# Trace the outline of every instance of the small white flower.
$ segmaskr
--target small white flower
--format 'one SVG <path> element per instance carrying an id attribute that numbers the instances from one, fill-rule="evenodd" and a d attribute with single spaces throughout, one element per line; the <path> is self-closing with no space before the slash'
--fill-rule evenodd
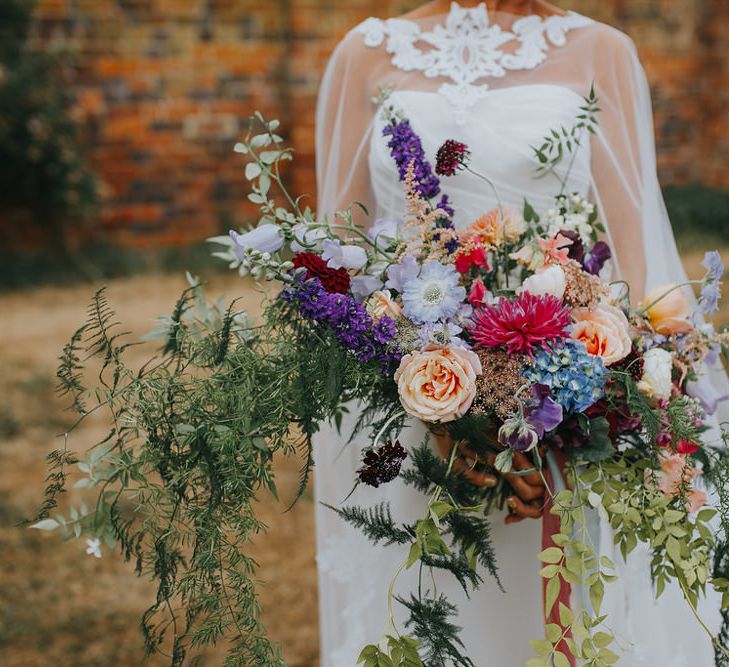
<path id="1" fill-rule="evenodd" d="M 641 379 L 637 386 L 644 393 L 651 398 L 658 400 L 666 400 L 670 398 L 672 387 L 672 380 L 673 356 L 669 351 L 661 348 L 653 348 L 644 353 L 643 358 L 643 374 Z"/>
<path id="2" fill-rule="evenodd" d="M 536 272 L 525 280 L 519 289 L 519 293 L 528 292 L 536 296 L 545 295 L 551 295 L 561 299 L 564 295 L 566 284 L 565 274 L 561 266 L 557 265 L 549 265 L 549 266 Z"/>
<path id="3" fill-rule="evenodd" d="M 101 547 L 101 541 L 97 538 L 87 538 L 86 541 L 87 546 L 86 553 L 88 555 L 92 555 L 97 558 L 102 558 Z"/>

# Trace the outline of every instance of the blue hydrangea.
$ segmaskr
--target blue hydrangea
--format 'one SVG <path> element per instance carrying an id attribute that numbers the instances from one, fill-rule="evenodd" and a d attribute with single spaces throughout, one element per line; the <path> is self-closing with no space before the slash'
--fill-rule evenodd
<path id="1" fill-rule="evenodd" d="M 527 380 L 550 387 L 551 398 L 562 406 L 567 413 L 580 413 L 603 397 L 607 371 L 600 357 L 590 355 L 580 342 L 568 339 L 542 349 L 535 355 L 533 365 L 528 367 L 524 373 Z"/>

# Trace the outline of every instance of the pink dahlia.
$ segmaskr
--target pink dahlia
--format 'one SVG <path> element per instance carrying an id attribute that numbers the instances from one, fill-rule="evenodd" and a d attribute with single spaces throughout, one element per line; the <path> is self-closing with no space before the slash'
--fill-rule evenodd
<path id="1" fill-rule="evenodd" d="M 535 347 L 542 347 L 548 342 L 567 335 L 567 329 L 571 321 L 571 310 L 564 306 L 561 300 L 551 295 L 534 295 L 528 292 L 524 292 L 512 300 L 502 298 L 496 305 L 483 307 L 473 315 L 473 326 L 469 329 L 476 346 L 491 348 L 503 346 L 511 353 L 521 352 L 531 355 Z"/>

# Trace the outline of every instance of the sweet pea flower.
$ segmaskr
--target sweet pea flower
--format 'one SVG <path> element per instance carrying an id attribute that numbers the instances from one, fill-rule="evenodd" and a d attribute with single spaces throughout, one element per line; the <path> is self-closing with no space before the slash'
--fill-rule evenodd
<path id="1" fill-rule="evenodd" d="M 420 268 L 414 256 L 405 254 L 401 259 L 399 263 L 391 265 L 386 271 L 387 279 L 385 287 L 402 293 L 404 284 L 410 281 L 418 276 Z"/>
<path id="2" fill-rule="evenodd" d="M 376 220 L 367 232 L 367 237 L 380 249 L 388 247 L 395 240 L 399 237 L 399 230 L 401 225 L 400 221 L 391 219 L 381 218 Z"/>
<path id="3" fill-rule="evenodd" d="M 531 450 L 538 444 L 539 438 L 537 431 L 521 416 L 518 416 L 507 419 L 499 429 L 498 434 L 498 442 L 503 446 L 518 452 L 523 452 Z"/>
<path id="4" fill-rule="evenodd" d="M 362 303 L 365 299 L 378 290 L 382 289 L 383 285 L 383 281 L 378 277 L 370 275 L 359 275 L 351 278 L 350 290 L 358 303 Z"/>
<path id="5" fill-rule="evenodd" d="M 312 228 L 306 223 L 299 223 L 292 228 L 294 238 L 290 244 L 291 250 L 296 253 L 307 252 L 316 252 L 320 250 L 322 241 L 327 237 L 327 233 L 325 229 L 321 227 Z"/>
<path id="6" fill-rule="evenodd" d="M 547 239 L 541 238 L 536 239 L 539 247 L 545 255 L 545 264 L 552 263 L 564 265 L 569 259 L 569 246 L 573 244 L 572 240 L 559 233 L 555 237 Z"/>
<path id="7" fill-rule="evenodd" d="M 367 256 L 365 251 L 361 247 L 352 245 L 343 245 L 339 240 L 325 239 L 322 244 L 322 258 L 327 262 L 328 266 L 334 269 L 342 268 L 356 270 L 360 269 L 367 263 Z"/>
<path id="8" fill-rule="evenodd" d="M 263 253 L 275 253 L 283 247 L 284 241 L 281 235 L 281 231 L 278 225 L 269 223 L 261 225 L 246 233 L 240 234 L 232 229 L 229 233 L 231 238 L 236 246 L 235 253 L 239 260 L 243 261 L 244 257 L 244 253 L 246 249 L 254 250 Z"/>

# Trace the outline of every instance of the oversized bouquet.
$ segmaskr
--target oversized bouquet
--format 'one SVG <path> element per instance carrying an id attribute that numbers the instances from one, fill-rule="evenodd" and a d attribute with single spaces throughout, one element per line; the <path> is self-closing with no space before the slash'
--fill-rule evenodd
<path id="1" fill-rule="evenodd" d="M 83 416 L 89 413 L 79 360 L 84 347 L 104 359 L 96 406 L 111 409 L 115 428 L 78 466 L 86 474 L 79 485 L 101 488 L 95 508 L 74 508 L 71 519 L 49 513 L 75 459 L 66 450 L 55 453 L 47 501 L 35 526 L 117 543 L 160 583 L 158 599 L 144 618 L 149 645 L 154 651 L 171 629 L 173 664 L 180 664 L 196 646 L 230 635 L 230 664 L 282 664 L 259 621 L 245 540 L 260 529 L 252 504 L 259 487 L 273 487 L 271 462 L 274 452 L 304 450 L 302 489 L 312 463 L 311 440 L 324 420 L 339 422 L 353 399 L 362 405 L 354 438 L 365 444 L 354 484 L 407 483 L 425 492 L 422 518 L 412 524 L 396 524 L 388 506 L 332 508 L 376 542 L 408 546 L 402 570 L 413 567 L 447 570 L 468 590 L 479 585 L 482 570 L 499 577 L 489 537 L 488 514 L 506 505 L 516 516 L 543 515 L 550 544 L 538 555 L 545 584 L 545 637 L 534 641 L 530 666 L 611 665 L 618 660 L 601 608 L 605 584 L 614 579 L 614 564 L 592 545 L 587 527 L 590 512 L 609 523 L 624 557 L 643 542 L 652 550 L 651 571 L 658 592 L 676 580 L 692 610 L 708 585 L 725 593 L 723 605 L 729 609 L 729 465 L 718 429 L 707 436 L 719 398 L 705 376 L 729 339 L 703 321 L 716 310 L 724 268 L 717 252 L 707 253 L 700 296 L 694 307 L 688 285 L 663 285 L 638 301 L 624 282 L 609 282 L 609 252 L 596 208 L 580 194 L 565 192 L 569 170 L 550 210 L 537 212 L 526 200 L 518 211 L 503 204 L 489 180 L 480 175 L 497 205 L 459 232 L 453 224 L 455 203 L 441 193 L 440 179 L 471 168 L 469 147 L 451 139 L 444 142 L 432 167 L 412 126 L 382 96 L 384 134 L 405 190 L 406 212 L 403 220 L 378 220 L 362 228 L 349 208 L 329 220 L 318 218 L 285 190 L 279 168 L 292 154 L 276 133 L 278 123 L 255 119 L 262 128 L 236 147 L 251 159 L 245 171 L 262 216 L 254 230 L 211 239 L 223 248 L 216 253 L 244 275 L 281 284 L 257 321 L 231 307 L 206 305 L 195 282 L 157 332 L 166 340 L 161 361 L 136 373 L 121 361 L 126 347 L 111 331 L 111 316 L 102 292 L 93 300 L 90 319 L 66 349 L 58 375 Z M 441 595 L 425 590 L 398 600 L 411 613 L 406 628 L 397 628 L 392 614 L 358 659 L 365 665 L 472 665 L 449 618 L 456 608 Z M 553 132 L 535 152 L 537 170 L 546 178 L 596 127 L 597 100 L 591 91 L 572 127 Z M 427 423 L 440 446 L 440 457 L 427 442 L 408 453 L 397 437 L 409 417 Z M 717 539 L 714 510 L 697 484 L 700 475 L 715 486 L 721 524 Z M 589 602 L 575 608 L 570 603 L 570 587 L 586 591 Z M 729 657 L 719 638 L 713 636 L 718 662 Z M 270 193 L 280 187 L 287 204 L 279 206 Z"/>

